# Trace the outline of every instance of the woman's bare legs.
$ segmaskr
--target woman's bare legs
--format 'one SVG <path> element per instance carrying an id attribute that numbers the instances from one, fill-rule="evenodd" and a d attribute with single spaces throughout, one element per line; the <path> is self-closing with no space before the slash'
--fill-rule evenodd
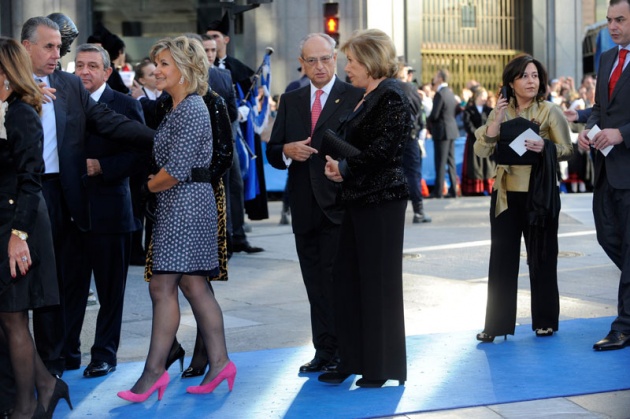
<path id="1" fill-rule="evenodd" d="M 180 322 L 180 315 L 178 299 L 178 284 L 181 278 L 181 274 L 155 274 L 150 281 L 149 290 L 152 302 L 153 312 L 151 340 L 149 351 L 143 372 L 141 376 L 130 391 L 138 394 L 145 393 L 160 377 L 164 373 L 166 361 Z"/>
<path id="2" fill-rule="evenodd" d="M 200 331 L 208 353 L 210 369 L 202 381 L 201 386 L 212 380 L 229 362 L 225 340 L 224 328 L 222 311 L 211 290 L 204 276 L 183 275 L 180 284 L 183 293 L 191 305 L 199 330 Z"/>

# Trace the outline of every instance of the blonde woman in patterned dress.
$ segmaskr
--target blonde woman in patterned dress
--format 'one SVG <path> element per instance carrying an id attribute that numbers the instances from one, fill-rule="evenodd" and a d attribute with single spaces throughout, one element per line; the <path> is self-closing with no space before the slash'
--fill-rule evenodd
<path id="1" fill-rule="evenodd" d="M 149 287 L 153 308 L 153 320 L 150 349 L 143 373 L 131 390 L 119 392 L 119 397 L 132 402 L 143 402 L 156 390 L 160 400 L 169 382 L 169 376 L 164 367 L 180 321 L 178 287 L 189 301 L 209 355 L 210 368 L 199 386 L 187 387 L 188 393 L 210 393 L 226 378 L 231 391 L 237 369 L 228 357 L 225 341 L 222 312 L 205 278 L 214 274 L 218 270 L 216 206 L 207 170 L 210 165 L 212 154 L 212 136 L 208 111 L 201 97 L 207 90 L 207 58 L 200 42 L 183 36 L 172 39 L 163 39 L 153 46 L 150 55 L 156 66 L 157 87 L 169 93 L 173 100 L 173 108 L 158 127 L 154 147 L 154 158 L 161 170 L 146 183 L 146 189 L 157 195 L 156 223 L 153 232 L 153 275 Z"/>

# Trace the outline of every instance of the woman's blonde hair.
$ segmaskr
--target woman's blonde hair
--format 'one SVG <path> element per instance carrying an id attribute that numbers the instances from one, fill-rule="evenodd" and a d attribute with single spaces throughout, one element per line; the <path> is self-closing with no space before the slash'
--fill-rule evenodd
<path id="1" fill-rule="evenodd" d="M 178 69 L 187 83 L 186 93 L 196 93 L 202 96 L 206 94 L 208 90 L 208 71 L 209 65 L 207 56 L 202 45 L 198 40 L 189 38 L 185 36 L 179 36 L 175 38 L 166 38 L 159 41 L 153 46 L 150 52 L 150 57 L 151 61 L 155 62 L 158 55 L 165 50 L 169 51 Z"/>
<path id="2" fill-rule="evenodd" d="M 43 99 L 43 95 L 34 80 L 31 60 L 25 48 L 19 42 L 7 37 L 0 37 L 0 68 L 13 91 L 22 101 L 34 107 L 37 112 L 41 114 Z M 3 90 L 5 86 L 0 86 Z"/>
<path id="3" fill-rule="evenodd" d="M 397 77 L 399 65 L 394 44 L 390 37 L 383 31 L 376 29 L 368 29 L 354 32 L 350 39 L 341 46 L 340 50 L 345 53 L 349 50 L 358 62 L 366 67 L 370 77 L 377 79 L 383 77 L 392 78 Z"/>

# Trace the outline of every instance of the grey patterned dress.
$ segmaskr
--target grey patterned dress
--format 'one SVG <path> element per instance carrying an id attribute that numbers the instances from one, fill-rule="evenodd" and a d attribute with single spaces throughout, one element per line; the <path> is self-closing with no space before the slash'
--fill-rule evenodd
<path id="1" fill-rule="evenodd" d="M 154 250 L 153 270 L 187 273 L 203 271 L 208 272 L 218 267 L 217 242 L 217 216 L 216 205 L 211 184 L 191 182 L 191 170 L 198 167 L 209 168 L 212 155 L 212 138 L 209 114 L 201 97 L 195 94 L 191 94 L 166 116 L 158 128 L 155 138 L 154 155 L 157 165 L 180 182 L 166 191 L 157 193 L 156 223 L 153 230 Z"/>

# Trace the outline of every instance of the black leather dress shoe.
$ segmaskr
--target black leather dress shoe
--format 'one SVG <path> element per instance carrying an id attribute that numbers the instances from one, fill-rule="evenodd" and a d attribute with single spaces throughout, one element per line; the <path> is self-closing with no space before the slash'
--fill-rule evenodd
<path id="1" fill-rule="evenodd" d="M 310 361 L 300 367 L 299 372 L 302 373 L 306 373 L 319 372 L 323 370 L 323 368 L 329 361 L 322 358 L 316 356 Z"/>
<path id="2" fill-rule="evenodd" d="M 232 252 L 235 253 L 240 252 L 244 252 L 249 254 L 252 253 L 256 253 L 264 251 L 264 249 L 259 247 L 253 246 L 252 246 L 247 242 L 245 243 L 237 244 L 233 244 L 232 247 Z"/>
<path id="3" fill-rule="evenodd" d="M 95 377 L 99 377 L 104 376 L 116 370 L 116 366 L 103 361 L 93 361 L 87 366 L 83 373 L 84 377 L 92 378 Z"/>
<path id="4" fill-rule="evenodd" d="M 318 381 L 330 384 L 340 384 L 348 378 L 351 374 L 340 372 L 327 372 L 318 376 Z"/>
<path id="5" fill-rule="evenodd" d="M 328 363 L 321 368 L 321 371 L 326 372 L 335 372 L 339 371 L 340 359 L 336 357 L 327 362 Z"/>
<path id="6" fill-rule="evenodd" d="M 600 351 L 621 349 L 629 345 L 630 345 L 630 334 L 625 334 L 619 331 L 611 330 L 605 338 L 597 342 L 593 345 L 593 349 Z"/>

